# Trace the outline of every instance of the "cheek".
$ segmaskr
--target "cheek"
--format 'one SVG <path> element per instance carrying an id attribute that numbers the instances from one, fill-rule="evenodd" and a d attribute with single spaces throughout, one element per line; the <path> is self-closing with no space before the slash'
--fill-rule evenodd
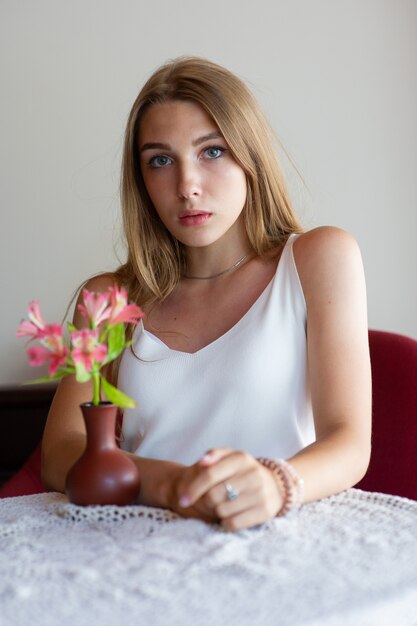
<path id="1" fill-rule="evenodd" d="M 247 185 L 246 176 L 244 172 L 239 168 L 231 172 L 227 182 L 228 189 L 230 194 L 239 208 L 243 208 L 247 195 Z"/>
<path id="2" fill-rule="evenodd" d="M 149 196 L 152 202 L 156 208 L 163 202 L 163 199 L 166 194 L 166 184 L 163 182 L 157 180 L 157 177 L 142 174 L 144 185 Z"/>

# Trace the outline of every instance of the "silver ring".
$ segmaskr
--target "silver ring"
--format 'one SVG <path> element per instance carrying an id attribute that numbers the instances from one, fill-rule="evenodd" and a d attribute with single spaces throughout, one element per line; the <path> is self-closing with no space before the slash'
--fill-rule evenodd
<path id="1" fill-rule="evenodd" d="M 239 490 L 234 488 L 230 483 L 225 483 L 226 494 L 229 501 L 233 501 L 234 500 L 240 495 L 240 491 Z"/>

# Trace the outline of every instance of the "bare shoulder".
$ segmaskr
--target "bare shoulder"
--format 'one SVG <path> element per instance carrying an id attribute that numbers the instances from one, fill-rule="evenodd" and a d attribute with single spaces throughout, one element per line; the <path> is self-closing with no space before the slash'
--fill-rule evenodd
<path id="1" fill-rule="evenodd" d="M 108 288 L 114 285 L 118 281 L 113 273 L 107 272 L 109 273 L 103 273 L 93 277 L 83 284 L 83 288 L 97 293 L 101 293 L 108 290 Z"/>
<path id="2" fill-rule="evenodd" d="M 294 243 L 294 257 L 302 286 L 307 299 L 319 294 L 323 290 L 327 292 L 330 288 L 334 289 L 338 285 L 346 287 L 351 280 L 363 279 L 363 268 L 360 250 L 355 238 L 345 230 L 330 226 L 322 226 L 300 235 Z"/>
<path id="3" fill-rule="evenodd" d="M 329 257 L 350 255 L 355 256 L 359 253 L 359 248 L 357 242 L 351 234 L 341 228 L 330 226 L 322 226 L 306 232 L 299 236 L 294 244 L 294 253 L 297 263 L 304 264 L 307 259 L 309 264 L 322 263 L 326 263 Z"/>

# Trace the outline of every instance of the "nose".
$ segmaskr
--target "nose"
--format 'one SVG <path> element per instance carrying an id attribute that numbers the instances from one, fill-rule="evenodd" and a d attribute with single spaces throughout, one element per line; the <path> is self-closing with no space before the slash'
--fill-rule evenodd
<path id="1" fill-rule="evenodd" d="M 198 170 L 198 164 L 188 161 L 180 164 L 177 185 L 177 193 L 179 198 L 184 199 L 189 199 L 197 197 L 201 194 L 201 176 Z"/>

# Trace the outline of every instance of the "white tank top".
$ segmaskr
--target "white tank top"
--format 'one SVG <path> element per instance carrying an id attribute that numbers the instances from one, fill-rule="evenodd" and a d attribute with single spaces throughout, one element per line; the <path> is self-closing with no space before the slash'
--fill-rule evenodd
<path id="1" fill-rule="evenodd" d="M 118 386 L 138 402 L 137 408 L 125 410 L 123 425 L 122 448 L 144 457 L 194 464 L 210 447 L 227 447 L 247 451 L 256 456 L 288 458 L 315 440 L 315 435 L 307 373 L 306 306 L 291 247 L 297 235 L 292 235 L 286 243 L 273 278 L 246 314 L 228 331 L 212 343 L 192 354 L 172 350 L 139 323 L 133 337 L 132 349 L 126 349 L 120 365 Z"/>

